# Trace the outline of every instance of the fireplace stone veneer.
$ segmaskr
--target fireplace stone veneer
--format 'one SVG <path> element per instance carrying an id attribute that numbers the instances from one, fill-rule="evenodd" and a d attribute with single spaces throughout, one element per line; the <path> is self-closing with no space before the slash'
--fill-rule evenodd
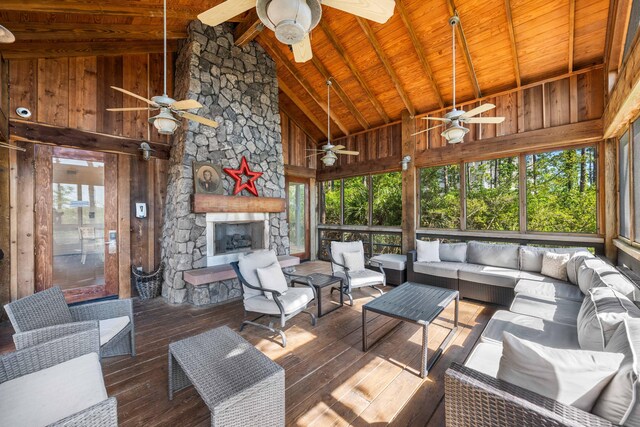
<path id="1" fill-rule="evenodd" d="M 223 215 L 215 212 L 194 213 L 191 205 L 193 196 L 193 162 L 212 162 L 224 168 L 238 168 L 242 155 L 246 157 L 252 169 L 264 173 L 257 181 L 260 197 L 286 198 L 278 97 L 278 90 L 275 63 L 256 42 L 252 42 L 241 48 L 234 45 L 232 24 L 227 23 L 214 27 L 208 27 L 195 20 L 189 25 L 187 40 L 181 44 L 176 62 L 174 99 L 197 99 L 203 106 L 197 113 L 220 123 L 216 129 L 185 120 L 172 141 L 162 241 L 162 256 L 165 266 L 162 296 L 170 303 L 190 303 L 198 305 L 217 303 L 241 296 L 239 283 L 236 279 L 197 286 L 186 284 L 183 278 L 184 271 L 232 261 L 239 253 L 231 254 L 229 258 L 215 258 L 215 251 L 210 251 L 215 243 L 213 239 L 208 239 L 209 227 L 208 215 Z M 262 247 L 274 249 L 280 256 L 290 253 L 286 212 L 266 213 L 249 213 L 244 215 L 258 215 L 266 227 Z M 226 174 L 223 178 L 224 195 L 232 196 L 234 183 Z M 242 240 L 242 234 L 236 243 L 245 244 Z M 241 194 L 233 197 L 254 197 Z M 229 223 L 245 221 L 230 219 Z"/>

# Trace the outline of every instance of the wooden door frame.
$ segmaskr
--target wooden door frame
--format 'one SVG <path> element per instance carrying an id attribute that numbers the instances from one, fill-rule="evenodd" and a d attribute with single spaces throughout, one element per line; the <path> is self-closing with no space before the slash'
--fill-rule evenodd
<path id="1" fill-rule="evenodd" d="M 299 256 L 303 260 L 309 260 L 311 255 L 310 223 L 310 179 L 301 177 L 290 176 L 286 176 L 285 181 L 287 205 L 287 221 L 290 227 L 289 218 L 289 184 L 292 183 L 304 184 L 305 189 L 304 193 L 305 207 L 305 225 L 305 252 L 301 253 L 290 253 L 294 256 Z"/>

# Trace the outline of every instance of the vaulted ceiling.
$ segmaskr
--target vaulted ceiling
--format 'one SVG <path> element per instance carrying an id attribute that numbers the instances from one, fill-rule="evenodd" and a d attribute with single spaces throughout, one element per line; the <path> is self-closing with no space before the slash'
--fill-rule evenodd
<path id="1" fill-rule="evenodd" d="M 335 136 L 356 132 L 400 119 L 403 109 L 417 115 L 450 106 L 453 92 L 451 70 L 451 29 L 447 19 L 456 12 L 461 20 L 461 32 L 457 32 L 457 101 L 466 101 L 604 62 L 609 0 L 428 0 L 396 0 L 395 14 L 386 24 L 380 25 L 324 6 L 322 22 L 312 33 L 313 60 L 301 64 L 295 63 L 289 47 L 277 42 L 272 31 L 264 30 L 257 35 L 257 40 L 277 62 L 282 108 L 316 141 L 326 140 L 326 78 L 333 77 L 331 134 Z M 84 54 L 106 53 L 134 49 L 157 51 L 161 48 L 162 30 L 162 0 L 109 0 L 93 4 L 80 0 L 1 0 L 0 5 L 0 22 L 14 32 L 17 42 L 0 50 L 6 56 Z M 168 34 L 170 39 L 185 38 L 187 25 L 199 13 L 218 4 L 220 0 L 168 0 Z M 247 29 L 257 19 L 252 11 L 232 19 Z"/>

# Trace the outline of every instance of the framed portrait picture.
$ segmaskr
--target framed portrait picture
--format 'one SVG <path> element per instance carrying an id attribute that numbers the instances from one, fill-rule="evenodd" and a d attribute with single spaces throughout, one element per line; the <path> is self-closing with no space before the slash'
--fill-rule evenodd
<path id="1" fill-rule="evenodd" d="M 195 194 L 214 194 L 219 195 L 223 194 L 223 186 L 221 168 L 218 166 L 208 162 L 194 162 L 193 166 L 194 172 L 194 176 Z"/>

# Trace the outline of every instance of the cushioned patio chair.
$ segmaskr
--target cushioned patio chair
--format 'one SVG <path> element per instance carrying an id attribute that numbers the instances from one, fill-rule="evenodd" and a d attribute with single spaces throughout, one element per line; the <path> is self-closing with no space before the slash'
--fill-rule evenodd
<path id="1" fill-rule="evenodd" d="M 376 290 L 381 294 L 385 293 L 374 285 L 386 286 L 386 277 L 381 263 L 368 259 L 365 255 L 362 241 L 342 242 L 332 241 L 330 247 L 329 253 L 331 261 L 331 265 L 334 276 L 341 277 L 344 281 L 344 285 L 342 291 L 348 298 L 351 306 L 353 306 L 352 290 L 357 288 L 370 287 Z M 368 269 L 367 266 L 378 268 L 379 271 Z"/>
<path id="2" fill-rule="evenodd" d="M 231 263 L 241 283 L 245 313 L 255 313 L 260 314 L 256 319 L 243 321 L 240 331 L 247 325 L 251 325 L 268 330 L 281 336 L 282 340 L 282 346 L 286 348 L 286 336 L 283 330 L 273 327 L 274 320 L 280 319 L 280 328 L 284 328 L 287 320 L 303 312 L 311 316 L 312 325 L 316 326 L 316 319 L 315 315 L 305 310 L 310 302 L 316 298 L 315 290 L 310 281 L 303 276 L 294 275 L 283 271 L 279 265 L 275 251 L 263 250 L 241 255 L 239 261 Z M 282 282 L 283 277 L 277 278 L 280 270 L 284 276 L 291 278 L 306 279 L 306 286 L 300 287 L 288 287 L 286 280 Z M 276 268 L 275 272 L 270 273 L 268 283 L 261 283 L 258 269 L 268 269 L 269 267 Z M 268 317 L 269 321 L 268 325 L 256 322 L 263 317 Z"/>
<path id="3" fill-rule="evenodd" d="M 132 303 L 130 299 L 113 300 L 86 304 L 69 307 L 66 303 L 62 290 L 58 287 L 53 287 L 10 303 L 4 306 L 15 331 L 13 338 L 17 349 L 21 349 L 77 332 L 94 328 L 99 330 L 101 351 L 101 357 L 106 357 L 130 354 L 135 357 L 135 336 Z"/>

